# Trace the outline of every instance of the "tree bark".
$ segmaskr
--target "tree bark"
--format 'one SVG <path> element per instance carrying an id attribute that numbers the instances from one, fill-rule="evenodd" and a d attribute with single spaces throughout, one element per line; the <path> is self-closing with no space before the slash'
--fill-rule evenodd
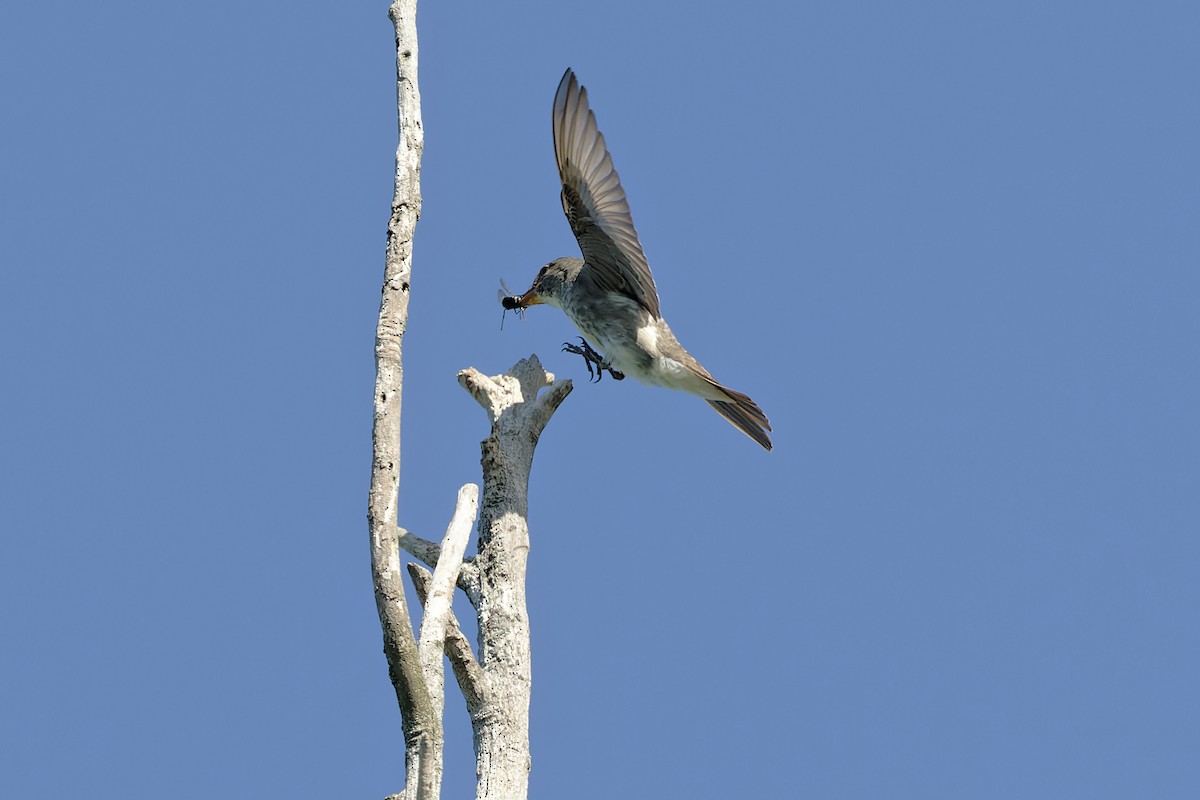
<path id="1" fill-rule="evenodd" d="M 527 795 L 530 762 L 528 716 L 531 685 L 530 633 L 525 594 L 525 576 L 529 545 L 527 519 L 529 478 L 535 446 L 546 423 L 573 386 L 570 381 L 557 381 L 543 369 L 535 355 L 518 363 L 507 374 L 489 378 L 472 369 L 459 372 L 459 381 L 488 412 L 492 423 L 491 435 L 482 443 L 483 497 L 480 515 L 477 563 L 479 570 L 479 661 L 486 677 L 487 694 L 481 708 L 471 714 L 477 762 L 477 800 L 523 800 Z M 551 388 L 539 397 L 537 392 L 546 386 Z"/>
<path id="2" fill-rule="evenodd" d="M 423 145 L 417 77 L 416 0 L 396 0 L 388 11 L 395 28 L 397 54 L 398 144 L 395 169 L 395 191 L 387 233 L 385 271 L 375 347 L 377 372 L 374 397 L 372 474 L 368 513 L 373 584 L 391 678 L 401 710 L 405 743 L 407 787 L 416 787 L 422 743 L 439 724 L 424 677 L 405 599 L 396 532 L 400 453 L 400 425 L 402 381 L 402 340 L 407 325 L 413 236 L 421 205 L 419 172 Z"/>
<path id="3" fill-rule="evenodd" d="M 443 769 L 444 743 L 443 715 L 444 711 L 444 649 L 451 626 L 452 599 L 458 575 L 463 563 L 463 556 L 477 510 L 479 491 L 475 485 L 467 484 L 460 489 L 454 513 L 443 540 L 440 556 L 422 602 L 425 608 L 418 645 L 418 651 L 425 683 L 429 691 L 435 724 L 421 745 L 418 798 L 439 798 Z"/>

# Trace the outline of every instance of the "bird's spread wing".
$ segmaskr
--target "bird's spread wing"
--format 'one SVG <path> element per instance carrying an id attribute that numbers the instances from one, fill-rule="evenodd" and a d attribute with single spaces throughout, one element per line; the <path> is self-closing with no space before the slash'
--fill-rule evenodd
<path id="1" fill-rule="evenodd" d="M 578 82 L 572 70 L 568 69 L 557 90 L 553 110 L 553 134 L 557 164 L 561 179 L 563 208 L 582 251 L 590 277 L 598 287 L 629 295 L 656 317 L 660 316 L 658 296 L 652 275 L 635 230 L 626 196 L 592 112 L 589 108 L 586 91 Z"/>

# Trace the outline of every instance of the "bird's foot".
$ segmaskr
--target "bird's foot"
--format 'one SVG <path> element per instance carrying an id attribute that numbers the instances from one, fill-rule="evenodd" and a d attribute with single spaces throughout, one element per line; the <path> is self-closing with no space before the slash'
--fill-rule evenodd
<path id="1" fill-rule="evenodd" d="M 582 356 L 589 373 L 589 378 L 599 383 L 604 372 L 608 371 L 615 380 L 624 380 L 625 374 L 612 368 L 610 364 L 596 351 L 589 344 L 584 338 L 580 336 L 580 344 L 564 343 L 562 351 Z"/>

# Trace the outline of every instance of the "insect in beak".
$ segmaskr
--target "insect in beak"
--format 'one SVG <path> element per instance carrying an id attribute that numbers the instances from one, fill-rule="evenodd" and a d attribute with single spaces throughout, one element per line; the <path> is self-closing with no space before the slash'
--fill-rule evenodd
<path id="1" fill-rule="evenodd" d="M 508 310 L 513 310 L 519 318 L 524 318 L 524 313 L 525 307 L 520 297 L 511 292 L 505 281 L 501 279 L 497 296 L 504 310 L 502 311 L 501 330 L 503 330 L 504 320 Z"/>

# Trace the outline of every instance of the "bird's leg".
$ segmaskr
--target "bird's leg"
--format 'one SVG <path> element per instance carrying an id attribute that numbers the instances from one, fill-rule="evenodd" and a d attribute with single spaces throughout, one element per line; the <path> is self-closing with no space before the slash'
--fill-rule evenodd
<path id="1" fill-rule="evenodd" d="M 599 382 L 606 370 L 610 373 L 615 380 L 623 380 L 625 375 L 621 372 L 612 368 L 610 364 L 596 351 L 592 348 L 585 338 L 580 337 L 580 344 L 564 343 L 562 350 L 573 354 L 580 355 L 584 358 L 590 379 L 594 378 L 594 382 Z"/>
<path id="2" fill-rule="evenodd" d="M 580 344 L 564 343 L 562 350 L 583 357 L 591 380 L 597 382 L 603 377 L 603 359 L 590 345 L 584 338 L 579 337 Z"/>
<path id="3" fill-rule="evenodd" d="M 593 367 L 593 363 L 599 363 L 600 359 L 593 349 L 589 346 L 585 340 L 581 337 L 580 339 L 582 346 L 569 343 L 564 343 L 562 349 L 563 351 L 578 355 L 582 355 L 589 373 L 589 379 L 595 379 L 595 372 Z"/>

